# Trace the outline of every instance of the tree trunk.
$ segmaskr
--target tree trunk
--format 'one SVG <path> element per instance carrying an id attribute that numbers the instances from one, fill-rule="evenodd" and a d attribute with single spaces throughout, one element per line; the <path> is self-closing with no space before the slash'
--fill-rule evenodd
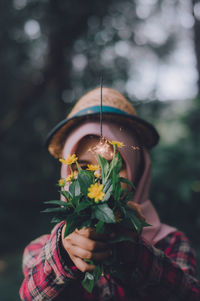
<path id="1" fill-rule="evenodd" d="M 197 19 L 193 10 L 193 15 L 195 20 L 194 29 L 194 43 L 196 56 L 197 62 L 198 79 L 198 96 L 200 93 L 200 19 Z M 199 0 L 193 0 L 193 6 L 199 2 Z"/>

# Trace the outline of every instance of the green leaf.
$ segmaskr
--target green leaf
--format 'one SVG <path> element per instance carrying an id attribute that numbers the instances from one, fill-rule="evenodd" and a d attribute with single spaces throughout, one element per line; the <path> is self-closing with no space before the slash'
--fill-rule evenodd
<path id="1" fill-rule="evenodd" d="M 122 190 L 121 187 L 119 179 L 120 179 L 118 173 L 117 175 L 114 168 L 112 174 L 113 189 L 112 191 L 114 199 L 117 201 L 121 200 L 120 199 Z"/>
<path id="2" fill-rule="evenodd" d="M 96 229 L 96 232 L 99 233 L 104 233 L 104 222 L 100 220 L 99 220 L 97 224 L 95 225 Z"/>
<path id="3" fill-rule="evenodd" d="M 135 190 L 136 188 L 134 184 L 132 182 L 125 178 L 121 177 L 120 178 L 120 182 L 125 183 L 129 185 Z"/>
<path id="4" fill-rule="evenodd" d="M 89 292 L 91 293 L 93 289 L 94 285 L 94 275 L 92 273 L 88 272 L 87 273 L 86 271 L 85 276 L 81 283 L 82 283 L 83 288 Z"/>
<path id="5" fill-rule="evenodd" d="M 119 173 L 122 167 L 122 158 L 119 152 L 118 152 L 115 157 L 116 157 L 117 160 L 116 161 L 115 159 L 116 163 L 114 166 L 115 170 L 117 174 Z"/>
<path id="6" fill-rule="evenodd" d="M 76 180 L 70 184 L 69 188 L 69 192 L 72 198 L 79 196 L 81 193 L 80 185 L 78 181 Z"/>
<path id="7" fill-rule="evenodd" d="M 80 212 L 89 207 L 90 207 L 91 203 L 90 201 L 86 200 L 82 200 L 77 206 L 75 210 L 75 212 L 79 213 Z"/>
<path id="8" fill-rule="evenodd" d="M 65 191 L 61 190 L 60 192 L 66 199 L 67 200 L 71 199 L 71 196 L 69 192 L 67 191 Z"/>
<path id="9" fill-rule="evenodd" d="M 142 223 L 142 227 L 148 227 L 152 226 L 152 225 L 145 222 L 146 221 L 141 221 Z"/>
<path id="10" fill-rule="evenodd" d="M 104 185 L 107 175 L 109 171 L 109 164 L 107 160 L 99 155 L 98 156 L 98 164 L 100 165 L 101 171 L 102 181 L 103 185 Z"/>
<path id="11" fill-rule="evenodd" d="M 80 187 L 81 192 L 85 195 L 87 195 L 89 186 L 93 183 L 94 176 L 93 178 L 91 175 L 91 173 L 83 170 L 81 170 L 78 175 L 78 180 Z"/>
<path id="12" fill-rule="evenodd" d="M 102 269 L 100 265 L 96 265 L 94 271 L 93 272 L 94 278 L 95 280 L 99 280 L 100 276 L 101 278 Z"/>
<path id="13" fill-rule="evenodd" d="M 110 164 L 110 174 L 113 170 L 114 168 L 115 170 L 116 171 L 114 172 L 119 173 L 122 167 L 122 159 L 120 154 L 118 153 L 116 153 L 112 160 Z"/>
<path id="14" fill-rule="evenodd" d="M 105 202 L 109 200 L 112 194 L 112 184 L 109 189 L 107 191 L 102 200 L 102 202 Z"/>
<path id="15" fill-rule="evenodd" d="M 104 191 L 105 195 L 102 201 L 103 202 L 105 202 L 109 200 L 112 193 L 112 179 L 108 179 L 108 182 L 107 180 L 103 188 L 103 193 Z"/>
<path id="16" fill-rule="evenodd" d="M 88 228 L 89 227 L 90 227 L 92 222 L 89 215 L 83 214 L 82 215 L 75 213 L 71 213 L 73 214 L 68 214 L 67 218 L 66 219 L 66 223 L 65 236 L 67 236 L 72 233 L 75 229 L 80 229 L 84 227 Z"/>
<path id="17" fill-rule="evenodd" d="M 133 191 L 126 193 L 126 194 L 123 200 L 126 202 L 133 200 L 134 192 Z"/>
<path id="18" fill-rule="evenodd" d="M 89 170 L 82 169 L 79 173 L 78 175 L 82 175 L 80 174 L 84 175 L 83 174 L 89 177 L 90 177 L 91 181 L 93 181 L 95 177 L 94 174 L 94 172 Z"/>
<path id="19" fill-rule="evenodd" d="M 80 195 L 77 196 L 72 198 L 74 199 L 70 200 L 71 204 L 72 202 L 74 206 L 75 205 L 76 208 L 79 204 L 80 200 L 80 197 L 81 199 Z"/>
<path id="20" fill-rule="evenodd" d="M 131 221 L 133 224 L 135 228 L 139 235 L 141 233 L 142 229 L 142 223 L 140 219 L 136 216 L 133 216 L 129 219 L 131 219 Z"/>
<path id="21" fill-rule="evenodd" d="M 140 234 L 142 230 L 143 226 L 143 221 L 141 220 L 137 217 L 135 212 L 129 208 L 127 206 L 126 210 L 126 214 L 129 219 L 137 232 L 139 233 L 137 234 Z"/>
<path id="22" fill-rule="evenodd" d="M 106 183 L 109 178 L 110 178 L 113 171 L 115 171 L 116 175 L 117 174 L 120 172 L 122 165 L 122 159 L 120 154 L 118 153 L 114 155 L 112 160 L 109 166 L 109 169 L 107 174 L 104 180 L 104 183 Z"/>
<path id="23" fill-rule="evenodd" d="M 68 216 L 66 220 L 66 226 L 64 236 L 65 237 L 72 233 L 77 227 L 76 219 L 75 219 L 73 214 L 69 216 Z"/>
<path id="24" fill-rule="evenodd" d="M 109 208 L 107 204 L 103 203 L 105 204 L 101 204 L 93 207 L 93 212 L 92 216 L 106 223 L 116 223 L 115 218 L 113 211 Z"/>
<path id="25" fill-rule="evenodd" d="M 104 185 L 103 190 L 104 194 L 105 193 L 109 190 L 112 185 L 112 179 L 108 179 Z"/>
<path id="26" fill-rule="evenodd" d="M 86 219 L 85 217 L 84 222 L 83 220 L 81 224 L 80 222 L 80 225 L 76 228 L 81 229 L 84 227 L 88 228 L 94 225 L 93 224 L 93 223 L 91 219 Z"/>
<path id="27" fill-rule="evenodd" d="M 56 223 L 56 224 L 61 222 L 62 220 L 63 222 L 63 219 L 58 217 L 54 217 L 51 219 L 51 223 Z"/>
<path id="28" fill-rule="evenodd" d="M 58 200 L 53 200 L 49 201 L 45 201 L 44 204 L 49 204 L 62 206 L 66 207 L 70 206 L 70 204 L 64 201 Z"/>
<path id="29" fill-rule="evenodd" d="M 116 173 L 114 169 L 112 172 L 112 182 L 113 186 L 112 184 L 113 188 L 113 192 L 114 192 L 117 185 L 119 181 L 119 177 Z"/>
<path id="30" fill-rule="evenodd" d="M 59 207 L 57 208 L 48 208 L 40 212 L 45 213 L 60 212 L 67 212 L 66 209 L 66 208 Z"/>

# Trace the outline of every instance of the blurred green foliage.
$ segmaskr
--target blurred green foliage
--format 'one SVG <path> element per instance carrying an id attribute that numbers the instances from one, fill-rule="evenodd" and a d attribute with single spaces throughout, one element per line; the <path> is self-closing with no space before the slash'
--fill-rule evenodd
<path id="1" fill-rule="evenodd" d="M 200 156 L 199 152 L 200 146 L 200 133 L 199 129 L 200 111 L 200 100 L 196 99 L 193 103 L 190 110 L 180 117 L 179 122 L 184 124 L 187 130 L 187 132 L 184 137 L 181 137 L 175 142 L 170 145 L 163 145 L 162 143 L 152 152 L 153 170 L 153 180 L 151 190 L 151 197 L 154 201 L 162 220 L 167 223 L 171 224 L 185 232 L 190 238 L 196 246 L 200 246 L 197 233 L 199 232 L 200 228 L 199 204 L 200 184 L 199 172 L 200 170 Z"/>
<path id="2" fill-rule="evenodd" d="M 123 88 L 130 75 L 129 70 L 130 60 L 127 56 L 113 55 L 112 48 L 113 44 L 125 40 L 134 48 L 138 37 L 134 30 L 141 22 L 136 13 L 138 1 L 103 0 L 99 2 L 90 0 L 81 1 L 45 0 L 15 0 L 0 2 L 1 41 L 0 58 L 1 75 L 0 88 L 1 105 L 0 116 L 0 133 L 1 145 L 0 152 L 1 180 L 0 203 L 0 234 L 1 238 L 0 261 L 0 289 L 3 301 L 13 301 L 18 300 L 17 292 L 22 279 L 21 268 L 21 258 L 24 247 L 31 240 L 51 230 L 50 218 L 39 213 L 44 208 L 43 201 L 59 198 L 56 185 L 59 174 L 60 164 L 47 153 L 43 146 L 45 136 L 51 128 L 67 114 L 73 103 L 83 92 L 98 85 L 99 73 L 103 71 L 105 84 L 117 88 L 123 92 Z M 152 152 L 153 177 L 150 196 L 158 211 L 162 220 L 184 231 L 191 240 L 200 258 L 200 244 L 197 233 L 200 229 L 200 179 L 199 175 L 200 165 L 199 155 L 200 143 L 200 99 L 193 100 L 189 107 L 177 115 L 172 104 L 156 100 L 154 91 L 150 91 L 148 101 L 133 101 L 139 115 L 154 123 L 162 136 L 161 143 Z M 166 32 L 167 39 L 158 45 L 148 42 L 144 51 L 151 49 L 160 60 L 164 59 L 174 46 L 175 40 L 174 32 Z M 159 11 L 162 1 L 157 1 L 151 14 Z M 176 129 L 180 129 L 179 134 L 175 136 Z M 138 76 L 137 67 L 134 75 Z"/>

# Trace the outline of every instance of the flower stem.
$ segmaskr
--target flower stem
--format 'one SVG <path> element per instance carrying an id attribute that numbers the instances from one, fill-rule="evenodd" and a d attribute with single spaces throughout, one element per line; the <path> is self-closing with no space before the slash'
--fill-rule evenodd
<path id="1" fill-rule="evenodd" d="M 72 175 L 73 173 L 73 171 L 71 165 L 69 165 L 70 171 Z"/>
<path id="2" fill-rule="evenodd" d="M 116 150 L 117 146 L 115 144 L 113 145 L 114 151 L 114 152 L 112 160 L 110 164 L 111 167 L 112 163 L 113 162 L 114 162 L 116 155 Z M 112 171 L 112 169 L 110 169 L 105 179 L 103 184 L 105 184 L 107 181 Z"/>
<path id="3" fill-rule="evenodd" d="M 115 143 L 114 146 L 114 153 L 113 160 L 115 158 L 116 150 L 117 147 Z"/>
<path id="4" fill-rule="evenodd" d="M 77 161 L 75 162 L 78 170 L 80 172 L 82 169 L 78 162 Z"/>

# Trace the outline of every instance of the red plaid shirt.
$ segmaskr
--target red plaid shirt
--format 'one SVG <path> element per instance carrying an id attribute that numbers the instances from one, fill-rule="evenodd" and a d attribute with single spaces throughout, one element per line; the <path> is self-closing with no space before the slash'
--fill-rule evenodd
<path id="1" fill-rule="evenodd" d="M 200 282 L 195 278 L 196 272 L 196 261 L 192 250 L 187 238 L 179 231 L 170 234 L 154 246 L 151 245 L 143 239 L 137 244 L 133 262 L 124 268 L 124 282 L 122 283 L 112 278 L 108 275 L 99 279 L 95 285 L 92 295 L 83 290 L 80 283 L 83 275 L 76 267 L 70 264 L 67 254 L 63 250 L 61 244 L 61 232 L 63 224 L 62 222 L 55 227 L 50 235 L 44 235 L 29 244 L 25 249 L 23 261 L 23 269 L 25 278 L 20 289 L 20 294 L 21 300 L 32 300 L 36 301 L 47 300 L 67 301 L 84 300 L 97 300 L 101 301 L 116 300 L 122 301 L 163 300 L 168 300 L 172 301 L 179 300 L 192 301 L 200 300 Z"/>

